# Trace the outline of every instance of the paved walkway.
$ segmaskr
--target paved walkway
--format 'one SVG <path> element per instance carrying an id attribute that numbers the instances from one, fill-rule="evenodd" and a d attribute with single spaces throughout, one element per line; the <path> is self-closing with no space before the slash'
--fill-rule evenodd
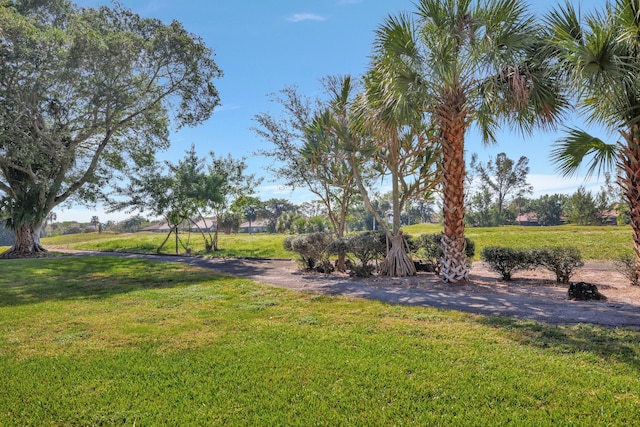
<path id="1" fill-rule="evenodd" d="M 66 251 L 77 255 L 94 256 L 113 256 L 146 259 L 169 262 L 179 262 L 206 268 L 254 280 L 260 283 L 296 290 L 377 300 L 390 303 L 439 308 L 492 316 L 504 316 L 522 319 L 530 319 L 553 324 L 569 324 L 586 323 L 612 327 L 618 326 L 640 328 L 640 306 L 615 302 L 583 302 L 530 297 L 524 295 L 472 292 L 430 289 L 428 285 L 424 287 L 414 287 L 386 285 L 381 286 L 380 280 L 372 281 L 336 276 L 316 274 L 304 274 L 296 268 L 295 262 L 288 260 L 231 259 L 182 256 L 151 255 L 108 252 Z M 593 265 L 592 268 L 597 269 L 599 265 Z"/>

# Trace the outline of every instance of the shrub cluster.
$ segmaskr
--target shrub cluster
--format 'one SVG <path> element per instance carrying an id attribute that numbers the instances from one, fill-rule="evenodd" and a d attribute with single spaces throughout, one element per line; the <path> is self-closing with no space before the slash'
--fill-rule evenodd
<path id="1" fill-rule="evenodd" d="M 442 257 L 443 253 L 441 245 L 442 237 L 442 233 L 435 233 L 433 234 L 425 234 L 409 239 L 409 246 L 413 254 L 416 258 L 424 261 L 428 270 L 440 274 L 440 258 Z M 475 254 L 475 243 L 471 240 L 465 237 L 466 243 L 466 247 L 465 252 L 468 262 L 471 263 Z"/>
<path id="2" fill-rule="evenodd" d="M 327 248 L 333 240 L 332 234 L 323 232 L 310 233 L 312 234 L 290 236 L 283 241 L 283 245 L 285 250 L 297 253 L 300 257 L 300 259 L 306 269 L 313 269 L 324 270 L 324 272 L 331 272 L 326 270 L 328 258 Z"/>
<path id="3" fill-rule="evenodd" d="M 301 262 L 306 269 L 329 273 L 334 270 L 329 260 L 329 255 L 352 255 L 358 262 L 347 262 L 350 274 L 362 277 L 369 277 L 376 268 L 370 262 L 383 258 L 386 253 L 386 240 L 384 232 L 370 231 L 351 235 L 336 240 L 331 233 L 320 232 L 303 235 L 296 235 L 286 238 L 283 242 L 284 249 L 298 254 Z"/>
<path id="4" fill-rule="evenodd" d="M 481 253 L 482 260 L 488 263 L 490 269 L 500 274 L 503 280 L 511 280 L 513 273 L 520 270 L 524 270 L 536 267 L 543 267 L 555 273 L 557 282 L 562 283 L 568 283 L 576 269 L 584 265 L 579 250 L 575 247 L 552 247 L 525 249 L 517 249 L 495 246 L 484 248 Z"/>
<path id="5" fill-rule="evenodd" d="M 329 253 L 337 255 L 340 254 L 351 255 L 359 262 L 348 262 L 349 274 L 360 277 L 369 277 L 375 270 L 375 266 L 371 264 L 372 261 L 382 259 L 386 253 L 386 237 L 384 232 L 378 231 L 368 231 L 347 236 L 332 242 L 328 249 Z"/>

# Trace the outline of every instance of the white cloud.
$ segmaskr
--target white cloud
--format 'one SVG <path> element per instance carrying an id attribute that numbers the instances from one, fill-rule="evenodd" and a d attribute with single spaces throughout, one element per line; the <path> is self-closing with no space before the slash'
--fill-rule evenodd
<path id="1" fill-rule="evenodd" d="M 325 21 L 327 18 L 321 15 L 316 14 L 312 13 L 297 13 L 290 15 L 287 19 L 288 21 L 296 23 L 298 22 L 307 21 Z"/>

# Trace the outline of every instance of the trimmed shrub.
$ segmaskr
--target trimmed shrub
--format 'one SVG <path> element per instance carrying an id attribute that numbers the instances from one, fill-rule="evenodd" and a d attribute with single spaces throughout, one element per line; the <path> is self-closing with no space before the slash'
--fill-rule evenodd
<path id="1" fill-rule="evenodd" d="M 417 237 L 408 239 L 409 247 L 416 258 L 424 260 L 427 266 L 426 268 L 429 269 L 439 275 L 440 271 L 440 259 L 443 254 L 441 246 L 442 234 L 440 233 L 435 233 L 433 234 L 423 234 Z M 475 254 L 475 243 L 471 240 L 465 237 L 466 243 L 465 253 L 468 261 L 470 264 Z"/>
<path id="2" fill-rule="evenodd" d="M 320 232 L 310 234 L 297 236 L 290 236 L 283 241 L 283 246 L 285 250 L 291 251 L 296 253 L 300 256 L 300 260 L 306 269 L 314 269 L 320 264 L 324 265 L 323 263 L 327 258 L 327 249 L 333 240 L 333 234 Z M 322 267 L 323 271 L 326 269 Z"/>
<path id="3" fill-rule="evenodd" d="M 556 247 L 550 247 L 534 249 L 530 249 L 530 257 L 532 264 L 538 265 L 546 268 L 556 274 L 556 281 L 559 283 L 569 283 L 570 278 L 575 274 L 575 270 L 584 265 L 579 251 L 576 247 L 568 246 L 558 246 Z"/>
<path id="4" fill-rule="evenodd" d="M 353 255 L 360 263 L 351 266 L 350 274 L 360 277 L 367 277 L 371 275 L 376 268 L 369 263 L 372 261 L 384 258 L 386 251 L 386 236 L 384 232 L 376 231 L 368 231 L 351 235 L 346 238 L 346 246 L 347 252 Z"/>
<path id="5" fill-rule="evenodd" d="M 502 247 L 492 246 L 484 248 L 481 252 L 481 258 L 488 264 L 490 269 L 500 274 L 503 280 L 507 281 L 511 280 L 513 273 L 519 270 L 525 270 L 531 268 L 532 264 L 529 252 L 524 250 Z"/>

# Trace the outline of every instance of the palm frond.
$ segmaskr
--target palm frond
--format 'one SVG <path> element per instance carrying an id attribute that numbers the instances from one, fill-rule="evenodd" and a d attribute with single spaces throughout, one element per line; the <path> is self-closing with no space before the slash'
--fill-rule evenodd
<path id="1" fill-rule="evenodd" d="M 556 164 L 559 172 L 564 176 L 572 176 L 576 174 L 580 167 L 584 162 L 588 162 L 587 177 L 591 177 L 595 171 L 599 176 L 606 171 L 615 168 L 616 160 L 618 153 L 618 146 L 615 144 L 607 144 L 602 140 L 589 134 L 581 129 L 573 128 L 569 128 L 565 137 L 558 140 L 555 144 L 550 157 L 552 162 Z"/>

